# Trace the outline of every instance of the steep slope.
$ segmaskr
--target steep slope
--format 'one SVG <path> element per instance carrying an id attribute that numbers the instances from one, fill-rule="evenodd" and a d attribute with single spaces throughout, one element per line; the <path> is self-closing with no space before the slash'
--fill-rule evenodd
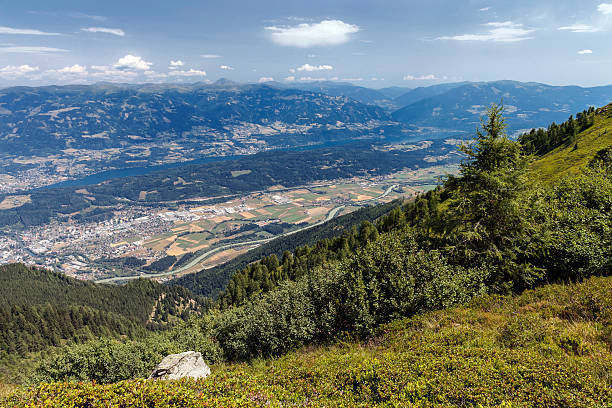
<path id="1" fill-rule="evenodd" d="M 407 207 L 395 210 L 377 223 L 378 235 L 367 227 L 366 243 L 340 262 L 318 264 L 296 280 L 287 280 L 268 292 L 254 293 L 241 306 L 213 310 L 204 317 L 142 341 L 124 342 L 103 340 L 60 350 L 43 359 L 37 372 L 46 381 L 89 380 L 106 383 L 146 375 L 164 353 L 175 350 L 197 349 L 211 362 L 224 362 L 207 381 L 172 388 L 136 381 L 107 387 L 94 385 L 44 386 L 14 399 L 15 404 L 34 399 L 68 402 L 78 398 L 85 404 L 129 405 L 135 393 L 141 399 L 153 394 L 159 404 L 270 405 L 374 406 L 378 405 L 589 406 L 610 401 L 612 308 L 610 272 L 612 189 L 609 169 L 601 168 L 541 189 L 526 177 L 528 160 L 521 152 L 521 146 L 497 131 L 503 121 L 498 106 L 489 110 L 489 129 L 475 140 L 474 149 L 467 152 L 474 160 L 461 166 L 460 174 Z M 237 292 L 282 271 L 276 262 L 262 262 L 267 267 L 236 275 Z M 228 362 L 287 355 L 281 359 L 254 365 L 252 371 Z M 545 286 L 530 292 L 524 290 L 551 282 L 585 282 L 577 285 Z M 335 347 L 319 347 L 332 341 L 343 341 Z M 311 345 L 300 353 L 291 352 L 302 345 Z M 230 302 L 242 301 L 239 293 Z M 352 249 L 347 239 L 344 249 Z"/>
<path id="2" fill-rule="evenodd" d="M 138 333 L 142 334 L 145 328 L 158 329 L 186 318 L 193 313 L 200 313 L 203 308 L 203 299 L 194 296 L 181 287 L 171 288 L 145 280 L 134 282 L 122 287 L 99 285 L 74 279 L 46 270 L 27 267 L 21 264 L 0 265 L 0 325 L 3 329 L 0 335 L 0 356 L 9 353 L 25 354 L 49 346 L 57 346 L 66 341 L 83 342 L 93 338 L 125 335 L 132 337 Z"/>
<path id="3" fill-rule="evenodd" d="M 252 364 L 213 365 L 211 378 L 200 381 L 153 381 L 133 380 L 110 385 L 57 383 L 19 392 L 3 402 L 8 407 L 34 406 L 57 407 L 68 405 L 77 407 L 128 406 L 138 403 L 144 406 L 173 406 L 190 407 L 213 406 L 242 407 L 307 405 L 311 407 L 466 406 L 498 407 L 503 406 L 539 407 L 562 406 L 582 407 L 607 406 L 612 402 L 612 297 L 612 278 L 592 278 L 581 284 L 548 286 L 513 297 L 488 296 L 475 299 L 468 306 L 418 315 L 410 319 L 396 321 L 380 329 L 379 335 L 366 342 L 344 342 L 336 345 L 306 349 L 291 353 L 280 359 L 260 361 Z"/>
<path id="4" fill-rule="evenodd" d="M 18 306 L 51 304 L 58 307 L 83 306 L 128 317 L 144 325 L 148 322 L 155 306 L 160 298 L 164 298 L 164 307 L 174 307 L 173 302 L 191 303 L 195 312 L 202 306 L 190 292 L 180 287 L 172 288 L 146 280 L 136 281 L 124 286 L 100 285 L 86 281 L 82 281 L 57 273 L 43 269 L 29 268 L 21 264 L 0 265 L 0 298 L 3 306 Z"/>
<path id="5" fill-rule="evenodd" d="M 548 184 L 565 176 L 578 174 L 593 158 L 597 152 L 603 149 L 612 149 L 612 104 L 596 110 L 595 120 L 594 125 L 577 135 L 574 143 L 567 143 L 559 147 L 548 153 L 532 165 L 534 172 L 534 177 Z"/>
<path id="6" fill-rule="evenodd" d="M 393 113 L 392 117 L 398 121 L 420 127 L 432 127 L 444 134 L 444 130 L 462 131 L 470 136 L 479 124 L 480 118 L 490 104 L 503 102 L 506 108 L 504 113 L 508 122 L 510 134 L 522 130 L 547 126 L 551 123 L 564 121 L 572 114 L 592 106 L 602 106 L 612 101 L 612 86 L 591 88 L 569 87 L 558 87 L 535 83 L 523 83 L 511 81 L 498 81 L 483 83 L 468 83 L 452 89 L 442 94 L 418 101 Z"/>

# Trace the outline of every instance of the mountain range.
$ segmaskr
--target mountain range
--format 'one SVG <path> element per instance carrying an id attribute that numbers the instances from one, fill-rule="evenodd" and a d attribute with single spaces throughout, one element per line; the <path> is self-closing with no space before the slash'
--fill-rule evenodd
<path id="1" fill-rule="evenodd" d="M 230 141 L 237 146 L 248 145 L 252 135 L 273 145 L 308 144 L 318 137 L 329 139 L 341 138 L 342 130 L 352 137 L 365 133 L 391 118 L 379 107 L 365 105 L 347 97 L 261 85 L 240 85 L 225 80 L 211 85 L 198 83 L 189 85 L 119 85 L 103 83 L 92 85 L 52 86 L 35 88 L 19 87 L 0 90 L 0 149 L 7 153 L 53 154 L 64 149 L 105 149 L 150 143 L 222 143 Z"/>
<path id="2" fill-rule="evenodd" d="M 516 136 L 522 132 L 564 121 L 572 114 L 593 106 L 606 105 L 612 98 L 612 86 L 586 88 L 511 81 L 449 83 L 411 89 L 392 87 L 377 90 L 342 82 L 328 82 L 242 84 L 223 79 L 214 83 L 174 84 L 110 84 L 7 88 L 0 91 L 0 177 L 11 178 L 4 191 L 16 191 L 43 186 L 105 170 L 183 162 L 204 157 L 253 154 L 265 150 L 351 142 L 363 139 L 375 141 L 394 140 L 420 140 L 471 137 L 488 105 L 503 102 L 509 133 Z"/>

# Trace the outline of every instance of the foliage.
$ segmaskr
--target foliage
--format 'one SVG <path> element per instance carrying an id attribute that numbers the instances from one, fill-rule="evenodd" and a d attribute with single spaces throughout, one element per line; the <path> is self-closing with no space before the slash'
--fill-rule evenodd
<path id="1" fill-rule="evenodd" d="M 20 390 L 4 401 L 6 407 L 95 407 L 118 406 L 157 407 L 191 407 L 214 406 L 239 407 L 275 406 L 348 407 L 428 406 L 535 407 L 565 406 L 580 407 L 607 406 L 612 402 L 612 340 L 604 334 L 612 324 L 612 278 L 591 278 L 580 284 L 546 286 L 515 297 L 491 295 L 476 298 L 467 306 L 417 315 L 409 319 L 397 320 L 381 328 L 376 336 L 365 342 L 346 342 L 294 352 L 279 359 L 254 362 L 250 364 L 212 365 L 212 376 L 204 380 L 155 381 L 131 380 L 108 385 L 87 382 L 43 384 L 28 390 Z"/>
<path id="2" fill-rule="evenodd" d="M 67 343 L 80 343 L 102 337 L 116 338 L 121 337 L 133 338 L 146 334 L 144 329 L 159 330 L 188 318 L 190 314 L 200 314 L 206 305 L 204 299 L 194 296 L 185 288 L 164 286 L 148 280 L 138 280 L 123 286 L 102 285 L 81 281 L 47 270 L 27 267 L 21 264 L 0 265 L 0 328 L 0 359 L 9 354 L 25 355 L 51 346 L 59 346 Z"/>
<path id="3" fill-rule="evenodd" d="M 593 275 L 608 275 L 612 270 L 612 171 L 601 166 L 596 166 L 575 177 L 562 180 L 544 193 L 543 200 L 545 204 L 539 213 L 538 221 L 545 226 L 547 237 L 543 242 L 542 256 L 539 260 L 541 266 L 547 270 L 549 280 L 576 280 Z"/>
<path id="4" fill-rule="evenodd" d="M 459 176 L 450 176 L 445 185 L 445 192 L 449 197 L 446 210 L 440 214 L 441 220 L 437 223 L 442 230 L 446 251 L 453 261 L 465 265 L 486 266 L 491 272 L 489 284 L 494 291 L 517 290 L 532 286 L 542 275 L 542 271 L 526 261 L 538 244 L 531 241 L 536 228 L 530 221 L 529 213 L 534 209 L 526 199 L 529 186 L 527 182 L 527 159 L 521 152 L 520 144 L 507 138 L 505 131 L 506 125 L 502 116 L 503 106 L 492 105 L 473 143 L 459 147 L 469 158 L 462 163 Z"/>
<path id="5" fill-rule="evenodd" d="M 560 146 L 576 143 L 577 135 L 595 124 L 595 109 L 592 107 L 587 110 L 585 110 L 577 115 L 575 120 L 572 114 L 566 122 L 559 125 L 553 122 L 547 129 L 532 129 L 531 132 L 523 134 L 519 138 L 519 142 L 521 143 L 523 150 L 529 154 L 534 154 L 542 156 Z"/>

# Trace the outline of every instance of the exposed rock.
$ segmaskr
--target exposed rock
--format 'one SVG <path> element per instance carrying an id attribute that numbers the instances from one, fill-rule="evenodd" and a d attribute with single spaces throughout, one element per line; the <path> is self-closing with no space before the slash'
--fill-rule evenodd
<path id="1" fill-rule="evenodd" d="M 211 373 L 210 369 L 204 361 L 200 353 L 192 351 L 188 351 L 182 353 L 169 355 L 165 357 L 153 372 L 149 378 L 153 379 L 172 380 L 186 377 L 197 378 L 207 378 Z"/>

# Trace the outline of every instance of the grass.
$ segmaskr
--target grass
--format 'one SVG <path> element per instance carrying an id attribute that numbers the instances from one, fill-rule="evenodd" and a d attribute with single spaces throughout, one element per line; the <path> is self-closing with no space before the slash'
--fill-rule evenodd
<path id="1" fill-rule="evenodd" d="M 5 406 L 26 407 L 95 407 L 118 406 L 157 407 L 178 406 L 185 407 L 208 406 L 239 407 L 262 406 L 355 407 L 430 407 L 476 406 L 487 407 L 612 407 L 612 278 L 592 278 L 580 284 L 546 286 L 515 297 L 486 296 L 476 299 L 469 305 L 452 309 L 421 314 L 409 319 L 398 320 L 382 328 L 377 336 L 364 342 L 340 341 L 332 345 L 303 348 L 278 359 L 263 359 L 247 364 L 232 364 L 212 366 L 213 375 L 206 380 L 166 382 L 135 380 L 109 385 L 99 385 L 88 383 L 43 385 L 30 390 L 20 390 L 4 402 Z"/>
<path id="2" fill-rule="evenodd" d="M 582 168 L 584 168 L 599 150 L 612 146 L 612 105 L 608 105 L 608 110 L 595 116 L 595 124 L 577 136 L 577 142 L 578 148 L 574 150 L 574 144 L 569 144 L 558 148 L 547 154 L 532 165 L 535 177 L 545 184 L 551 184 L 555 181 L 565 176 L 578 174 Z"/>

